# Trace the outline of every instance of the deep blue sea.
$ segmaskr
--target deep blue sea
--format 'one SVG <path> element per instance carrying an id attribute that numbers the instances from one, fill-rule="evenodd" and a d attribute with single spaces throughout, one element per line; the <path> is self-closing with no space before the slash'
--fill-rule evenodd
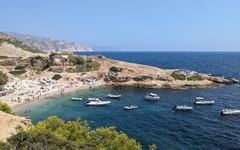
<path id="1" fill-rule="evenodd" d="M 25 109 L 31 109 L 30 116 L 34 123 L 46 118 L 50 115 L 56 115 L 66 120 L 73 120 L 78 116 L 87 121 L 92 128 L 104 126 L 114 126 L 118 130 L 127 133 L 130 137 L 134 138 L 142 144 L 145 150 L 148 144 L 156 143 L 159 149 L 194 150 L 240 150 L 240 116 L 221 116 L 219 111 L 224 108 L 240 108 L 240 85 L 232 85 L 230 86 L 223 86 L 211 88 L 179 90 L 167 89 L 157 89 L 121 88 L 103 88 L 99 89 L 78 91 L 66 94 L 62 97 L 52 97 L 45 100 L 30 103 L 22 106 L 15 109 L 18 115 L 24 116 Z M 93 52 L 86 55 L 101 54 L 114 59 L 144 64 L 164 68 L 180 68 L 193 70 L 205 73 L 209 73 L 215 75 L 223 75 L 240 79 L 240 53 L 214 52 Z M 123 97 L 119 100 L 113 100 L 109 106 L 101 107 L 86 107 L 83 102 L 77 102 L 71 101 L 71 97 L 78 95 L 85 97 L 99 97 L 106 101 L 105 95 L 109 93 L 121 93 Z M 191 105 L 196 96 L 200 96 L 215 100 L 215 105 L 211 106 L 194 106 L 193 112 L 173 112 L 172 107 L 176 104 L 186 104 Z M 161 95 L 161 100 L 157 102 L 149 102 L 142 99 L 143 95 L 149 92 L 153 92 Z M 136 104 L 140 108 L 133 111 L 124 111 L 123 107 L 130 104 Z"/>

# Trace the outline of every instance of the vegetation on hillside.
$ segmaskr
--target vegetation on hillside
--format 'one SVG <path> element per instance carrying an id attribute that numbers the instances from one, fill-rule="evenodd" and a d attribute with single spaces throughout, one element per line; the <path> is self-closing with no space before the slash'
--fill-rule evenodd
<path id="1" fill-rule="evenodd" d="M 197 73 L 192 71 L 193 72 L 186 70 L 177 70 L 179 71 L 175 71 L 170 75 L 176 80 L 182 80 L 195 81 L 199 81 L 203 80 L 202 76 Z"/>
<path id="2" fill-rule="evenodd" d="M 186 76 L 185 75 L 177 74 L 175 72 L 170 75 L 176 80 L 186 80 Z"/>
<path id="3" fill-rule="evenodd" d="M 80 56 L 70 56 L 69 59 L 69 61 L 75 65 L 83 65 L 85 62 L 84 58 Z"/>
<path id="4" fill-rule="evenodd" d="M 0 56 L 0 60 L 3 59 L 9 58 L 6 56 Z"/>
<path id="5" fill-rule="evenodd" d="M 54 80 L 58 80 L 62 78 L 63 77 L 59 74 L 55 74 L 52 78 Z"/>
<path id="6" fill-rule="evenodd" d="M 194 81 L 200 81 L 204 79 L 199 75 L 195 74 L 197 75 L 194 75 L 187 77 L 187 80 Z"/>
<path id="7" fill-rule="evenodd" d="M 32 149 L 47 149 L 52 150 L 56 149 L 75 150 L 80 150 L 82 149 L 91 150 L 141 150 L 141 145 L 135 140 L 128 137 L 125 133 L 119 132 L 114 129 L 110 128 L 98 128 L 94 130 L 90 130 L 86 122 L 81 121 L 78 119 L 75 121 L 71 121 L 65 122 L 61 119 L 55 116 L 51 116 L 46 120 L 40 121 L 34 126 L 30 127 L 26 129 L 19 129 L 16 135 L 14 135 L 8 139 L 8 143 L 4 143 L 0 144 L 1 145 L 9 149 L 15 149 L 19 150 Z M 148 149 L 156 150 L 156 145 L 152 145 Z"/>
<path id="8" fill-rule="evenodd" d="M 122 68 L 115 67 L 111 67 L 109 70 L 116 73 L 119 72 L 123 71 L 122 70 Z"/>
<path id="9" fill-rule="evenodd" d="M 41 53 L 43 52 L 39 50 L 31 47 L 15 39 L 11 39 L 1 38 L 0 36 L 0 45 L 1 47 L 2 43 L 6 43 L 11 44 L 18 48 L 22 48 L 20 49 L 27 51 L 34 53 Z"/>
<path id="10" fill-rule="evenodd" d="M 8 81 L 8 76 L 4 73 L 1 71 L 0 72 L 0 86 L 5 85 Z"/>
<path id="11" fill-rule="evenodd" d="M 16 114 L 12 111 L 11 106 L 10 108 L 7 104 L 0 102 L 0 111 L 2 111 L 6 113 L 15 115 Z"/>
<path id="12" fill-rule="evenodd" d="M 20 69 L 22 70 L 14 70 L 9 72 L 10 74 L 15 75 L 20 75 L 26 73 L 26 70 L 24 69 Z"/>

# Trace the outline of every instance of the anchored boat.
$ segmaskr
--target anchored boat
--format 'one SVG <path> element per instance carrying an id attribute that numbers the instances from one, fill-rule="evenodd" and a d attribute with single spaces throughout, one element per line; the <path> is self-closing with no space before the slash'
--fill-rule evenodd
<path id="1" fill-rule="evenodd" d="M 86 103 L 87 106 L 100 106 L 107 105 L 111 103 L 111 101 L 102 101 L 98 99 L 94 100 L 91 100 L 87 102 Z"/>
<path id="2" fill-rule="evenodd" d="M 95 97 L 91 97 L 87 99 L 89 100 L 87 101 L 99 100 L 101 99 Z"/>
<path id="3" fill-rule="evenodd" d="M 73 97 L 72 100 L 75 101 L 82 101 L 85 100 L 81 97 Z"/>
<path id="4" fill-rule="evenodd" d="M 201 97 L 196 97 L 196 100 L 195 98 L 194 104 L 199 105 L 212 105 L 216 102 L 215 101 L 211 100 L 205 100 L 205 98 Z"/>
<path id="5" fill-rule="evenodd" d="M 130 110 L 137 109 L 139 107 L 135 105 L 131 105 L 129 106 L 125 106 L 124 109 L 126 110 Z"/>
<path id="6" fill-rule="evenodd" d="M 193 107 L 192 106 L 182 105 L 175 105 L 173 108 L 173 110 L 178 111 L 192 111 L 193 109 Z"/>
<path id="7" fill-rule="evenodd" d="M 146 95 L 145 94 L 144 99 L 149 100 L 159 100 L 160 98 L 161 97 L 156 94 L 152 93 L 151 93 Z"/>
<path id="8" fill-rule="evenodd" d="M 116 95 L 112 94 L 107 94 L 106 97 L 109 98 L 113 99 L 117 99 L 121 98 L 121 95 L 120 94 Z"/>
<path id="9" fill-rule="evenodd" d="M 222 109 L 221 111 L 221 115 L 235 115 L 240 114 L 240 109 Z"/>

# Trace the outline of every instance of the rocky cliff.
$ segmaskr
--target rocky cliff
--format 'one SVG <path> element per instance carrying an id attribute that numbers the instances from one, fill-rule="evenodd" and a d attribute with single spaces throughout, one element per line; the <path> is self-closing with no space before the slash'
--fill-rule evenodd
<path id="1" fill-rule="evenodd" d="M 23 43 L 22 44 L 32 48 L 33 49 L 39 50 L 47 52 L 51 51 L 55 52 L 66 51 L 78 51 L 85 52 L 92 51 L 92 50 L 89 46 L 76 43 L 72 42 L 68 42 L 63 40 L 55 40 L 47 38 L 40 37 L 23 34 L 8 32 L 0 32 L 0 39 L 3 38 L 19 42 Z"/>

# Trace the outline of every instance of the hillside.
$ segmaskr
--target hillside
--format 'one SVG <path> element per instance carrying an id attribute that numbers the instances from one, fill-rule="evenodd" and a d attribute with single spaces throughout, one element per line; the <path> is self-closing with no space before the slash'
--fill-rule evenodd
<path id="1" fill-rule="evenodd" d="M 15 134 L 17 133 L 16 128 L 20 126 L 21 127 L 25 127 L 29 125 L 30 125 L 30 121 L 26 119 L 23 117 L 16 116 L 2 112 L 1 110 L 0 113 L 0 130 L 1 132 L 0 137 L 0 141 L 6 141 L 6 139 L 10 137 L 10 136 Z"/>
<path id="2" fill-rule="evenodd" d="M 51 52 L 70 51 L 74 51 L 85 52 L 92 51 L 92 50 L 89 46 L 76 43 L 72 42 L 68 42 L 63 40 L 54 40 L 47 38 L 40 37 L 23 34 L 9 32 L 1 33 L 6 35 L 5 36 L 9 37 L 9 38 L 18 40 L 18 41 L 23 43 L 23 44 L 35 49 L 47 52 L 51 51 Z M 1 34 L 0 32 L 0 36 L 1 38 Z"/>

